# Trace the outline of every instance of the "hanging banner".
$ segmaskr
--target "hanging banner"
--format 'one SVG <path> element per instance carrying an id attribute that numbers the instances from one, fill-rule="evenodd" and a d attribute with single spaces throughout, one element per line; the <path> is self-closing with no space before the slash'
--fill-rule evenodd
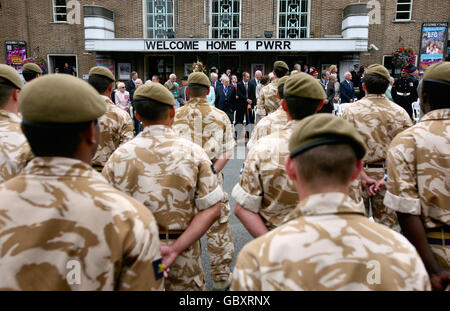
<path id="1" fill-rule="evenodd" d="M 5 41 L 6 51 L 6 63 L 13 66 L 18 70 L 22 69 L 23 63 L 27 58 L 26 46 L 26 42 L 24 41 Z"/>
<path id="2" fill-rule="evenodd" d="M 424 71 L 430 66 L 436 63 L 442 62 L 445 58 L 447 38 L 448 32 L 448 23 L 424 23 L 422 26 L 421 47 L 420 50 L 420 61 L 419 65 L 420 73 Z"/>

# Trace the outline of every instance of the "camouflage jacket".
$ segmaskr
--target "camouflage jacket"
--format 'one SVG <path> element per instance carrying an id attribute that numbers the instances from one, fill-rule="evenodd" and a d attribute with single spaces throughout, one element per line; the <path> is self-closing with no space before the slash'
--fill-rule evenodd
<path id="1" fill-rule="evenodd" d="M 100 131 L 100 142 L 96 153 L 93 159 L 93 165 L 104 166 L 111 155 L 120 145 L 134 138 L 134 133 L 133 135 L 134 127 L 133 122 L 129 114 L 117 106 L 107 97 L 102 95 L 102 97 L 105 101 L 107 109 L 105 114 L 101 116 L 98 120 Z"/>
<path id="2" fill-rule="evenodd" d="M 33 157 L 30 147 L 20 127 L 21 119 L 14 113 L 4 110 L 0 110 L 0 183 L 5 181 L 19 174 L 26 165 Z"/>
<path id="3" fill-rule="evenodd" d="M 278 88 L 278 79 L 274 79 L 271 83 L 263 87 L 259 94 L 259 97 L 257 101 L 256 114 L 264 116 L 269 114 L 275 111 L 279 108 L 280 104 L 280 100 L 277 96 Z"/>
<path id="4" fill-rule="evenodd" d="M 387 190 L 384 201 L 386 206 L 399 212 L 421 216 L 426 228 L 433 228 L 445 225 L 450 226 L 450 109 L 442 109 L 432 111 L 423 116 L 419 123 L 396 136 L 389 149 L 388 156 L 388 180 L 386 184 Z"/>
<path id="5" fill-rule="evenodd" d="M 52 157 L 36 157 L 24 169 L 21 174 L 0 185 L 0 195 L 2 202 L 0 209 L 0 290 L 163 290 L 163 280 L 160 268 L 160 245 L 156 223 L 154 217 L 143 205 L 107 184 L 104 178 L 87 164 L 75 159 Z"/>
<path id="6" fill-rule="evenodd" d="M 102 171 L 105 178 L 116 188 L 130 195 L 151 210 L 156 219 L 161 230 L 185 230 L 199 210 L 203 210 L 212 206 L 219 202 L 223 196 L 223 192 L 212 169 L 212 163 L 200 146 L 181 138 L 169 127 L 162 125 L 148 126 L 134 139 L 118 148 L 113 154 Z"/>
<path id="7" fill-rule="evenodd" d="M 367 153 L 363 160 L 366 163 L 375 163 L 385 161 L 388 148 L 393 138 L 399 133 L 412 125 L 411 119 L 406 111 L 398 105 L 390 101 L 383 95 L 368 94 L 361 100 L 348 105 L 344 111 L 342 117 L 351 122 L 362 136 L 367 146 Z"/>
<path id="8" fill-rule="evenodd" d="M 223 153 L 231 150 L 235 147 L 236 143 L 233 137 L 230 120 L 224 112 L 212 106 L 203 98 L 192 98 L 182 107 L 177 109 L 174 122 L 172 127 L 178 135 L 202 147 L 206 152 L 210 160 L 214 163 Z"/>
<path id="9" fill-rule="evenodd" d="M 250 149 L 257 143 L 257 141 L 263 137 L 270 135 L 272 133 L 277 132 L 285 126 L 288 122 L 287 113 L 283 109 L 281 105 L 277 110 L 266 117 L 259 121 L 254 130 L 253 134 L 247 144 L 247 148 Z"/>
<path id="10" fill-rule="evenodd" d="M 430 290 L 431 288 L 427 272 L 416 250 L 405 237 L 383 225 L 377 224 L 365 217 L 360 207 L 343 193 L 314 194 L 301 201 L 288 217 L 290 221 L 247 244 L 239 254 L 234 272 L 232 290 L 266 291 L 275 290 L 405 290 Z"/>
<path id="11" fill-rule="evenodd" d="M 249 152 L 246 160 L 238 183 L 233 190 L 232 195 L 236 202 L 249 211 L 260 214 L 268 229 L 270 230 L 280 225 L 283 221 L 285 216 L 293 210 L 298 202 L 298 195 L 294 184 L 287 175 L 284 163 L 285 159 L 289 154 L 288 145 L 290 136 L 293 130 L 299 121 L 290 121 L 284 128 L 277 132 L 262 138 Z"/>

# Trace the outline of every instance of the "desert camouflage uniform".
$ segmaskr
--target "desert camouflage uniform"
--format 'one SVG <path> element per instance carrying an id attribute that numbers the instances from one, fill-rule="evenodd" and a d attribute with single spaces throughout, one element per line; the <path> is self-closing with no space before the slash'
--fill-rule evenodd
<path id="1" fill-rule="evenodd" d="M 288 217 L 290 221 L 246 245 L 239 254 L 234 272 L 232 290 L 266 291 L 279 290 L 410 290 L 431 290 L 427 272 L 415 248 L 400 234 L 363 216 L 363 212 L 351 198 L 341 193 L 314 194 L 301 201 Z"/>
<path id="2" fill-rule="evenodd" d="M 19 175 L 0 185 L 0 195 L 2 202 L 0 209 L 0 290 L 163 290 L 163 282 L 159 239 L 156 222 L 151 213 L 140 203 L 108 185 L 102 176 L 85 163 L 74 159 L 54 157 L 37 157 L 30 162 Z"/>
<path id="3" fill-rule="evenodd" d="M 105 102 L 107 108 L 105 114 L 98 118 L 98 122 L 100 130 L 100 142 L 92 163 L 96 169 L 100 171 L 114 151 L 121 145 L 134 138 L 133 132 L 134 128 L 133 122 L 129 114 L 115 105 L 108 97 L 101 95 Z"/>
<path id="4" fill-rule="evenodd" d="M 388 175 L 387 190 L 384 203 L 387 207 L 405 214 L 420 215 L 422 219 L 432 249 L 440 264 L 444 267 L 450 268 L 450 238 L 448 229 L 450 225 L 450 109 L 441 109 L 432 111 L 423 116 L 419 123 L 398 135 L 393 141 L 388 151 Z M 447 226 L 446 233 L 442 232 L 442 226 Z M 446 238 L 446 244 L 441 240 Z"/>
<path id="5" fill-rule="evenodd" d="M 298 194 L 293 182 L 287 175 L 284 164 L 285 158 L 289 156 L 288 144 L 292 132 L 295 127 L 300 121 L 292 120 L 284 128 L 277 132 L 263 138 L 250 150 L 238 183 L 233 190 L 232 195 L 236 202 L 244 208 L 261 216 L 267 228 L 271 230 L 275 228 L 281 224 L 286 216 L 294 209 L 298 202 Z"/>
<path id="6" fill-rule="evenodd" d="M 222 111 L 212 106 L 203 98 L 191 98 L 185 105 L 177 110 L 173 127 L 176 133 L 182 137 L 197 144 L 203 148 L 213 164 L 224 152 L 233 150 L 236 144 L 234 140 L 230 121 L 227 115 Z M 219 220 L 214 223 L 206 233 L 208 249 L 211 263 L 211 274 L 214 282 L 227 281 L 231 273 L 230 267 L 234 254 L 234 248 L 229 221 L 231 215 L 229 203 L 228 195 L 225 191 L 221 204 L 221 214 Z M 219 173 L 217 177 L 223 191 L 223 173 Z"/>
<path id="7" fill-rule="evenodd" d="M 275 111 L 279 108 L 280 104 L 280 100 L 277 96 L 278 88 L 278 79 L 274 79 L 271 83 L 265 86 L 261 89 L 257 103 L 256 110 L 257 115 L 265 116 Z"/>
<path id="8" fill-rule="evenodd" d="M 4 110 L 0 110 L 0 183 L 5 181 L 19 174 L 26 165 L 33 157 L 30 147 L 20 127 L 21 119 L 14 113 Z"/>
<path id="9" fill-rule="evenodd" d="M 145 128 L 135 139 L 119 147 L 110 158 L 104 168 L 103 174 L 110 184 L 134 198 L 151 210 L 159 226 L 160 234 L 177 232 L 181 234 L 189 225 L 197 213 L 219 203 L 223 197 L 223 192 L 211 167 L 211 162 L 201 147 L 176 135 L 172 128 L 162 125 L 154 125 Z M 205 283 L 201 260 L 200 240 L 180 254 L 170 268 L 169 277 L 165 279 L 165 290 L 205 290 Z M 160 243 L 173 243 L 167 237 Z"/>
<path id="10" fill-rule="evenodd" d="M 257 141 L 263 137 L 270 135 L 272 133 L 277 132 L 285 126 L 288 122 L 287 113 L 283 109 L 281 105 L 277 110 L 261 120 L 256 126 L 254 130 L 253 134 L 248 142 L 247 147 L 249 149 L 256 145 Z"/>
<path id="11" fill-rule="evenodd" d="M 387 99 L 384 95 L 369 94 L 361 100 L 355 103 L 348 105 L 344 111 L 342 117 L 351 122 L 362 136 L 367 146 L 367 153 L 363 160 L 365 164 L 377 164 L 382 165 L 385 161 L 388 148 L 394 137 L 399 133 L 412 125 L 411 119 L 408 114 L 404 109 Z M 363 192 L 363 196 L 366 209 L 371 205 L 374 220 L 395 230 L 400 232 L 400 227 L 395 212 L 385 207 L 383 201 L 386 189 L 384 189 L 373 197 L 370 197 L 365 189 Z M 384 179 L 385 170 L 386 166 L 379 168 L 364 168 L 367 175 L 376 180 Z"/>

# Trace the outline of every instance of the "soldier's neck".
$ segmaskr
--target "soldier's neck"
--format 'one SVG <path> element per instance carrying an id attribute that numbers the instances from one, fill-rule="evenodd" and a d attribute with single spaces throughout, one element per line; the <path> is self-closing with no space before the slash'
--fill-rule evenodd
<path id="1" fill-rule="evenodd" d="M 2 109 L 15 114 L 18 115 L 18 103 L 15 101 L 11 99 L 8 102 Z"/>

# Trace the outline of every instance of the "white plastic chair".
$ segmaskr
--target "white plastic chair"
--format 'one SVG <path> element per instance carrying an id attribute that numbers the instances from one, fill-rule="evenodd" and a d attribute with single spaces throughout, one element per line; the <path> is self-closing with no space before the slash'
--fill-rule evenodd
<path id="1" fill-rule="evenodd" d="M 421 102 L 417 101 L 413 103 L 412 102 L 413 119 L 415 123 L 418 123 L 420 119 L 420 103 Z"/>
<path id="2" fill-rule="evenodd" d="M 339 108 L 337 114 L 338 117 L 342 117 L 343 112 L 345 109 L 349 104 L 350 103 L 341 103 L 343 104 L 339 104 Z"/>

